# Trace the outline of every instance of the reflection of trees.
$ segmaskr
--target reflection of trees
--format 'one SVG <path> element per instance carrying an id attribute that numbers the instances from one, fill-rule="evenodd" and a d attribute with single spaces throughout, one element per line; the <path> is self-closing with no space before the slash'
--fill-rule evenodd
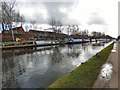
<path id="1" fill-rule="evenodd" d="M 17 77 L 19 77 L 19 76 L 24 74 L 26 72 L 26 68 L 28 63 L 31 62 L 31 59 L 35 58 L 30 54 L 27 54 L 27 56 L 25 55 L 16 55 L 16 51 L 13 51 L 11 55 L 10 54 L 9 58 L 4 56 L 1 58 L 3 59 L 2 62 L 2 86 L 5 88 L 15 88 L 15 87 L 19 88 L 19 85 L 17 81 Z M 32 56 L 33 58 L 31 58 Z"/>
<path id="2" fill-rule="evenodd" d="M 82 48 L 85 52 L 86 49 L 88 52 L 88 47 L 89 43 L 82 43 Z"/>
<path id="3" fill-rule="evenodd" d="M 54 47 L 56 48 L 53 48 L 53 53 L 49 55 L 51 55 L 52 64 L 59 63 L 62 59 L 63 56 L 58 47 Z"/>
<path id="4" fill-rule="evenodd" d="M 69 46 L 68 44 L 68 54 L 67 52 L 68 57 L 73 57 L 77 58 L 79 56 L 80 52 L 79 47 L 77 45 L 76 47 L 70 44 Z"/>
<path id="5" fill-rule="evenodd" d="M 26 72 L 32 72 L 27 70 L 34 68 L 35 66 L 39 65 L 40 57 L 43 57 L 39 54 L 41 54 L 41 52 L 40 50 L 38 54 L 38 52 L 34 52 L 34 54 L 31 48 L 30 51 L 28 48 L 28 51 L 27 49 L 23 50 L 24 49 L 18 49 L 20 50 L 14 49 L 16 50 L 4 51 L 4 54 L 2 58 L 2 83 L 3 88 L 15 88 L 15 87 L 19 88 L 19 84 L 17 79 L 21 79 L 19 80 L 23 79 L 20 77 L 25 76 L 27 77 L 27 74 L 24 72 L 28 71 Z M 54 52 L 53 56 L 56 56 L 58 57 L 56 58 L 53 57 L 53 61 L 55 62 L 56 59 L 56 62 L 60 61 L 62 59 L 62 55 L 59 54 L 61 54 L 59 50 L 56 48 L 54 51 Z M 49 52 L 44 50 L 41 50 L 44 52 L 42 55 L 46 56 L 44 54 L 51 53 L 52 55 L 52 53 L 50 50 Z M 27 53 L 23 55 L 22 54 L 21 52 L 24 52 L 26 50 Z M 28 64 L 32 63 L 31 64 L 31 65 Z"/>
<path id="6" fill-rule="evenodd" d="M 33 53 L 35 51 L 34 48 L 17 48 L 19 49 L 14 49 L 2 50 L 2 56 L 7 58 L 12 57 L 13 57 L 13 53 L 15 53 L 15 56 L 24 55 L 26 53 Z"/>
<path id="7" fill-rule="evenodd" d="M 15 63 L 14 58 L 15 53 L 13 53 L 13 57 L 12 58 L 11 56 L 9 60 L 5 58 L 3 58 L 2 65 L 2 87 L 5 88 L 10 88 L 19 87 L 18 84 L 18 83 L 16 79 L 16 67 Z"/>
<path id="8" fill-rule="evenodd" d="M 102 42 L 96 42 L 98 43 L 94 42 L 96 43 L 92 43 L 92 49 L 95 49 L 97 45 L 98 46 L 104 46 L 106 44 Z"/>

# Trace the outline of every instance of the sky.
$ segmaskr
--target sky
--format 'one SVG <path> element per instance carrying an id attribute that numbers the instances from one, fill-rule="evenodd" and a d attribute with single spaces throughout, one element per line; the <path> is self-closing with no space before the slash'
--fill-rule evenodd
<path id="1" fill-rule="evenodd" d="M 75 24 L 79 25 L 79 26 L 81 30 L 87 29 L 90 31 L 88 32 L 96 31 L 101 32 L 105 32 L 105 33 L 114 37 L 117 37 L 118 35 L 118 1 L 120 1 L 120 0 L 65 0 L 67 1 L 59 0 L 16 0 L 16 4 L 15 9 L 19 11 L 21 15 L 24 15 L 26 20 L 26 22 L 30 22 L 33 20 L 40 24 L 45 24 L 49 23 L 50 19 L 53 18 L 57 20 L 62 22 L 65 25 L 71 25 Z"/>

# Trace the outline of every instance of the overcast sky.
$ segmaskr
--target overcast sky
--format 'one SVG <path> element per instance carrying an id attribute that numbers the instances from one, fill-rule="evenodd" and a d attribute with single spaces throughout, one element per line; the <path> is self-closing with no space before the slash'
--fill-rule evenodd
<path id="1" fill-rule="evenodd" d="M 78 24 L 82 30 L 87 29 L 90 31 L 96 31 L 105 32 L 105 33 L 110 35 L 114 37 L 117 37 L 118 35 L 118 1 L 120 0 L 69 0 L 65 1 L 59 0 L 23 0 L 16 0 L 17 2 L 16 9 L 20 11 L 20 15 L 21 14 L 25 15 L 26 20 L 28 21 L 35 20 L 36 22 L 43 23 L 49 23 L 47 22 L 51 19 L 49 18 L 54 18 L 60 21 L 64 24 Z"/>

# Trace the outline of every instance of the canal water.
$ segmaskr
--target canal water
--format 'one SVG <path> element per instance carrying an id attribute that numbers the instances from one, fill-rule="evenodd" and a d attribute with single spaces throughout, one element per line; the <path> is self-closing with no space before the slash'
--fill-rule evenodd
<path id="1" fill-rule="evenodd" d="M 61 46 L 50 46 L 44 47 L 26 48 L 16 49 L 10 50 L 12 49 L 6 50 L 2 50 L 2 87 L 5 88 L 43 88 L 47 87 L 51 84 L 56 80 L 69 72 L 73 70 L 83 63 L 85 62 L 91 57 L 109 44 L 111 43 L 86 43 L 82 44 L 77 44 L 71 45 L 73 44 Z"/>

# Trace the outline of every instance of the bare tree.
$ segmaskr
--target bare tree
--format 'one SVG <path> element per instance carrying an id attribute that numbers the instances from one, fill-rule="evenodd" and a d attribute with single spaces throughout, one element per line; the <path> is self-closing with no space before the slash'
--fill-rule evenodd
<path id="1" fill-rule="evenodd" d="M 74 35 L 79 34 L 79 29 L 78 25 L 69 25 L 68 28 L 69 29 L 69 33 L 70 33 Z"/>
<path id="2" fill-rule="evenodd" d="M 79 33 L 79 29 L 78 25 L 74 25 L 72 26 L 73 28 L 72 33 L 75 35 Z"/>
<path id="3" fill-rule="evenodd" d="M 56 21 L 56 26 L 55 24 L 57 33 L 61 33 L 64 28 L 63 27 L 62 23 L 60 21 Z"/>
<path id="4" fill-rule="evenodd" d="M 10 31 L 11 29 L 13 41 L 15 41 L 13 32 L 12 27 L 13 11 L 15 3 L 15 1 L 13 0 L 10 2 L 4 2 L 6 1 L 2 2 L 1 3 L 2 9 L 1 7 L 2 11 L 2 27 L 4 31 L 6 29 L 3 27 L 6 27 L 6 24 L 9 29 Z"/>
<path id="5" fill-rule="evenodd" d="M 24 20 L 22 15 L 21 17 L 18 11 L 17 13 L 14 9 L 14 5 L 15 7 L 16 0 L 12 0 L 8 2 L 6 2 L 4 1 L 0 3 L 1 7 L 2 16 L 1 19 L 2 27 L 3 31 L 9 29 L 7 30 L 11 30 L 13 41 L 15 41 L 14 36 L 14 34 L 12 29 L 13 25 L 12 27 L 13 23 L 14 22 L 18 22 L 18 21 L 22 23 Z"/>
<path id="6" fill-rule="evenodd" d="M 15 0 L 10 1 L 12 2 L 4 2 L 6 1 L 2 2 L 1 1 L 2 11 L 2 25 L 8 25 L 8 28 L 11 29 L 12 29 L 13 13 L 14 11 Z M 3 30 L 4 30 L 4 29 L 3 28 Z"/>
<path id="7" fill-rule="evenodd" d="M 67 30 L 68 37 L 70 34 L 70 25 L 68 25 L 66 30 Z"/>
<path id="8" fill-rule="evenodd" d="M 69 25 L 68 24 L 67 29 L 68 36 L 72 34 L 73 34 L 73 25 Z"/>
<path id="9" fill-rule="evenodd" d="M 51 18 L 49 22 L 49 23 L 52 27 L 53 31 L 57 33 L 61 33 L 64 28 L 61 21 L 54 19 L 56 18 Z"/>
<path id="10" fill-rule="evenodd" d="M 54 18 L 52 18 L 49 20 L 49 24 L 53 27 L 51 28 L 56 28 L 54 27 L 56 23 L 56 22 Z"/>
<path id="11" fill-rule="evenodd" d="M 25 18 L 22 14 L 21 16 L 19 12 L 14 12 L 13 15 L 13 22 L 17 22 L 15 23 L 20 22 L 21 24 L 22 27 L 22 23 L 25 22 Z"/>
<path id="12" fill-rule="evenodd" d="M 31 23 L 33 29 L 36 29 L 37 25 L 36 27 L 36 21 L 34 20 L 32 20 Z"/>

